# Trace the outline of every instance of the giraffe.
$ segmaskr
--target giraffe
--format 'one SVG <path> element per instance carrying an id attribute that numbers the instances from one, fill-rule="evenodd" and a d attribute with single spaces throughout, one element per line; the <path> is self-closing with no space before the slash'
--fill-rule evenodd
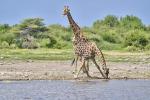
<path id="1" fill-rule="evenodd" d="M 101 51 L 94 42 L 90 42 L 83 34 L 83 33 L 80 28 L 73 19 L 71 15 L 70 10 L 68 6 L 65 6 L 64 8 L 63 15 L 66 15 L 70 24 L 70 26 L 72 29 L 74 34 L 73 39 L 73 46 L 75 51 L 75 55 L 78 57 L 80 57 L 80 67 L 78 71 L 74 77 L 74 78 L 78 78 L 78 76 L 82 68 L 86 68 L 84 67 L 88 65 L 86 64 L 90 61 L 88 60 L 92 60 L 92 61 L 95 65 L 103 77 L 107 79 L 108 77 L 109 72 L 109 68 L 107 68 L 105 60 L 102 52 Z M 100 68 L 95 59 L 96 56 L 100 56 L 100 59 L 102 63 L 102 66 L 103 72 Z M 87 70 L 86 73 L 88 77 L 89 75 L 88 71 Z"/>

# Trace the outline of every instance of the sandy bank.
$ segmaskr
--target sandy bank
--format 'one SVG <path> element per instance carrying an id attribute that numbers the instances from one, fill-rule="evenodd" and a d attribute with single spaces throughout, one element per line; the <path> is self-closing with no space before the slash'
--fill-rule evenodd
<path id="1" fill-rule="evenodd" d="M 33 61 L 31 60 L 25 61 L 16 60 L 18 61 L 11 60 L 9 62 L 8 60 L 6 61 L 0 61 L 0 80 L 42 80 L 61 79 L 66 79 L 64 80 L 74 79 L 73 76 L 72 72 L 74 68 L 70 66 L 71 61 L 37 61 L 39 60 Z M 118 62 L 108 62 L 107 64 L 110 69 L 110 79 L 136 79 L 150 79 L 150 63 L 138 63 Z M 102 78 L 100 74 L 94 65 L 91 62 L 90 67 L 90 75 Z M 80 79 L 87 79 L 86 75 L 82 73 L 79 76 Z"/>

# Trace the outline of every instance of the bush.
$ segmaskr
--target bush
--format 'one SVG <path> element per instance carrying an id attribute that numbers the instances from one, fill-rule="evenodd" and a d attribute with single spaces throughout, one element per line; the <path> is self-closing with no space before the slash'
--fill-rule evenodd
<path id="1" fill-rule="evenodd" d="M 11 49 L 15 49 L 18 48 L 16 44 L 11 44 L 10 47 Z"/>
<path id="2" fill-rule="evenodd" d="M 69 48 L 67 47 L 68 43 L 63 41 L 57 41 L 57 43 L 52 47 L 58 49 L 67 48 L 65 47 Z"/>
<path id="3" fill-rule="evenodd" d="M 13 33 L 3 33 L 5 34 L 1 34 L 0 39 L 0 41 L 5 41 L 9 44 L 13 43 L 16 37 L 15 36 Z"/>
<path id="4" fill-rule="evenodd" d="M 112 33 L 106 32 L 108 33 L 103 33 L 102 36 L 105 41 L 113 43 L 119 43 L 120 42 L 120 38 L 118 34 L 114 33 Z"/>
<path id="5" fill-rule="evenodd" d="M 131 52 L 135 51 L 139 51 L 139 48 L 138 48 L 134 46 L 127 46 L 125 49 L 125 51 L 130 51 Z"/>
<path id="6" fill-rule="evenodd" d="M 53 48 L 60 49 L 63 47 L 61 43 L 56 43 L 53 47 Z"/>
<path id="7" fill-rule="evenodd" d="M 62 35 L 61 36 L 62 40 L 67 41 L 71 41 L 71 33 L 64 32 L 60 34 Z"/>
<path id="8" fill-rule="evenodd" d="M 145 50 L 150 50 L 150 42 L 145 48 Z"/>
<path id="9" fill-rule="evenodd" d="M 40 47 L 45 48 L 47 48 L 47 46 L 50 42 L 49 38 L 46 39 L 45 37 L 43 40 L 42 38 L 39 42 Z"/>
<path id="10" fill-rule="evenodd" d="M 54 47 L 54 46 L 57 42 L 57 40 L 53 37 L 49 37 L 49 42 L 46 46 L 50 48 Z"/>
<path id="11" fill-rule="evenodd" d="M 95 34 L 91 34 L 93 35 L 89 35 L 91 36 L 87 39 L 94 41 L 95 42 L 97 42 L 100 43 L 98 42 L 102 43 L 103 42 L 103 38 L 100 36 Z"/>
<path id="12" fill-rule="evenodd" d="M 9 48 L 9 43 L 5 41 L 4 40 L 1 44 L 1 48 Z"/>
<path id="13" fill-rule="evenodd" d="M 144 34 L 140 32 L 141 33 L 136 32 L 132 32 L 126 35 L 128 36 L 125 37 L 124 44 L 126 46 L 134 46 L 142 49 L 148 44 L 148 40 L 145 34 Z"/>
<path id="14" fill-rule="evenodd" d="M 120 50 L 122 48 L 120 44 L 115 44 L 107 42 L 102 42 L 104 43 L 98 44 L 98 48 L 99 47 L 105 50 Z"/>
<path id="15" fill-rule="evenodd" d="M 38 42 L 37 44 L 34 40 L 33 42 L 23 42 L 22 44 L 22 48 L 33 49 L 39 48 Z"/>
<path id="16" fill-rule="evenodd" d="M 134 16 L 127 16 L 120 18 L 117 17 L 112 15 L 108 15 L 102 20 L 98 20 L 93 23 L 93 26 L 89 27 L 85 27 L 81 28 L 85 37 L 86 37 L 91 41 L 95 41 L 97 45 L 103 49 L 110 50 L 120 50 L 124 49 L 128 51 L 144 50 L 150 50 L 150 26 L 145 26 L 142 22 L 138 17 Z M 10 26 L 6 24 L 2 25 L 0 25 L 0 48 L 10 48 L 14 49 L 18 47 L 19 48 L 35 48 L 39 47 L 46 48 L 56 48 L 63 49 L 67 48 L 68 49 L 73 48 L 71 40 L 73 36 L 73 32 L 71 28 L 72 27 L 65 27 L 58 24 L 48 25 L 50 26 L 45 26 L 44 21 L 43 19 L 39 18 L 29 18 L 22 21 L 22 22 L 15 25 Z M 27 34 L 31 36 L 31 40 L 26 40 L 28 36 L 27 35 Z M 33 40 L 35 39 L 36 41 Z"/>

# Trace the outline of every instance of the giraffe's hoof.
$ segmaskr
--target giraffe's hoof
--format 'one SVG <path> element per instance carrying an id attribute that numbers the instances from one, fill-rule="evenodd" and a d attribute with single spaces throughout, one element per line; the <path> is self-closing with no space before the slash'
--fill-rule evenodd
<path id="1" fill-rule="evenodd" d="M 105 77 L 105 79 L 110 79 L 110 77 Z"/>
<path id="2" fill-rule="evenodd" d="M 89 75 L 86 77 L 91 78 L 93 77 Z"/>
<path id="3" fill-rule="evenodd" d="M 75 71 L 73 71 L 72 74 L 75 74 Z"/>
<path id="4" fill-rule="evenodd" d="M 72 74 L 75 74 L 77 71 L 78 70 L 74 70 L 73 69 Z"/>
<path id="5" fill-rule="evenodd" d="M 76 75 L 74 75 L 74 79 L 77 79 L 79 77 Z"/>

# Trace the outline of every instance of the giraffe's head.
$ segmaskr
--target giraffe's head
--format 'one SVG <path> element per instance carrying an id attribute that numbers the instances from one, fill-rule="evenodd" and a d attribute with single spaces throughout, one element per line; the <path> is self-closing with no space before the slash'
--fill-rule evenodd
<path id="1" fill-rule="evenodd" d="M 69 6 L 64 6 L 63 15 L 67 15 L 70 11 Z"/>

